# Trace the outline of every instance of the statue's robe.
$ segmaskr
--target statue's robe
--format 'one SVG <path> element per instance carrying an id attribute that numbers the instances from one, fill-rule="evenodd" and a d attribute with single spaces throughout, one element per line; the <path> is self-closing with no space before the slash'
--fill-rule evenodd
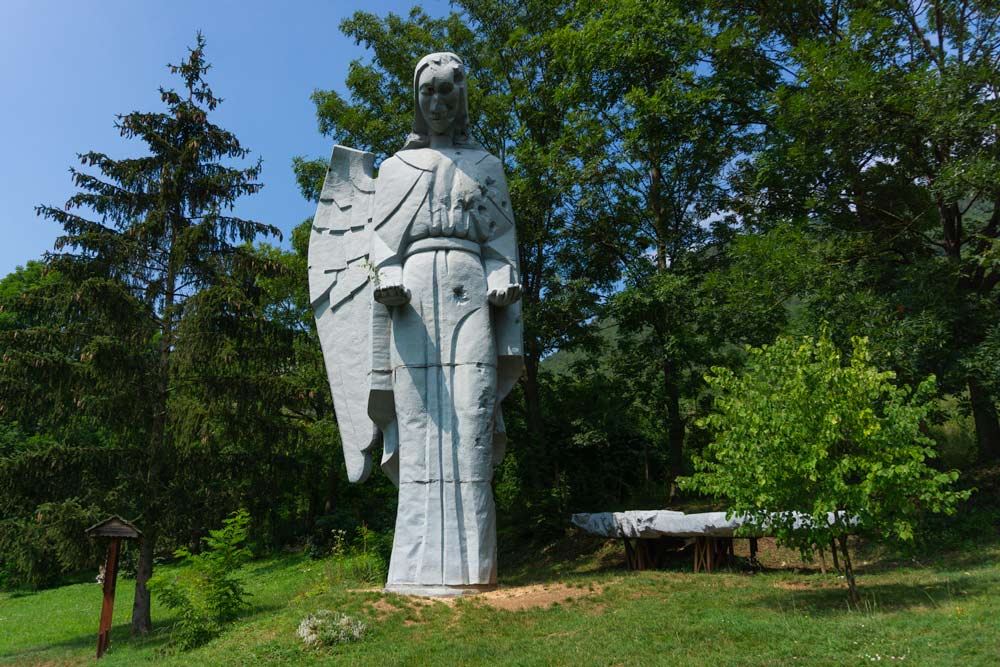
<path id="1" fill-rule="evenodd" d="M 372 369 L 369 411 L 384 436 L 383 467 L 399 486 L 397 520 L 387 590 L 437 592 L 488 587 L 496 584 L 496 519 L 491 485 L 494 467 L 502 457 L 505 440 L 499 407 L 522 370 L 522 330 L 520 302 L 499 308 L 489 305 L 487 292 L 519 282 L 514 221 L 501 162 L 481 149 L 460 147 L 443 150 L 424 148 L 401 151 L 381 164 L 376 187 L 370 260 L 378 275 L 377 285 L 403 284 L 412 294 L 409 304 L 388 309 L 376 303 L 373 312 Z"/>

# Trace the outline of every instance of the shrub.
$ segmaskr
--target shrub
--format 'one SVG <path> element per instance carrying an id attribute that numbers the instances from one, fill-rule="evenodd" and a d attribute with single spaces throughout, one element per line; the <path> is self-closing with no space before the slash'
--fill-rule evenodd
<path id="1" fill-rule="evenodd" d="M 182 648 L 192 648 L 206 642 L 220 632 L 224 623 L 233 618 L 248 605 L 246 599 L 248 594 L 234 575 L 234 571 L 250 559 L 252 554 L 245 546 L 250 520 L 249 512 L 241 509 L 225 519 L 223 529 L 210 531 L 209 536 L 203 540 L 206 548 L 201 554 L 194 554 L 184 547 L 173 554 L 183 561 L 182 568 L 157 574 L 149 580 L 148 587 L 169 608 L 178 612 L 180 617 L 174 628 L 175 639 Z"/>
<path id="2" fill-rule="evenodd" d="M 327 576 L 332 583 L 346 583 L 379 584 L 384 582 L 387 572 L 387 560 L 382 553 L 391 550 L 392 533 L 380 533 L 373 531 L 363 525 L 358 528 L 353 544 L 348 547 L 347 534 L 344 530 L 332 530 L 332 546 L 330 550 L 330 560 L 327 567 Z"/>
<path id="3" fill-rule="evenodd" d="M 887 541 L 912 542 L 917 521 L 924 512 L 953 514 L 957 503 L 970 493 L 951 489 L 958 472 L 938 472 L 926 463 L 935 456 L 934 443 L 922 430 L 930 412 L 935 380 L 930 377 L 914 391 L 894 385 L 894 373 L 880 370 L 872 363 L 866 338 L 853 338 L 853 350 L 847 363 L 825 332 L 817 339 L 783 337 L 765 348 L 751 348 L 746 369 L 740 376 L 725 368 L 716 368 L 705 378 L 715 393 L 713 413 L 700 422 L 714 431 L 715 439 L 695 460 L 696 474 L 681 484 L 729 500 L 731 513 L 747 517 L 754 530 L 768 529 L 778 541 L 808 552 L 815 544 L 828 544 L 835 538 L 840 541 L 852 600 L 857 601 L 853 569 L 846 546 L 848 534 L 861 534 Z"/>
<path id="4" fill-rule="evenodd" d="M 366 630 L 366 625 L 361 621 L 341 613 L 337 613 L 324 609 L 305 617 L 298 626 L 297 634 L 307 646 L 315 648 L 360 640 Z"/>

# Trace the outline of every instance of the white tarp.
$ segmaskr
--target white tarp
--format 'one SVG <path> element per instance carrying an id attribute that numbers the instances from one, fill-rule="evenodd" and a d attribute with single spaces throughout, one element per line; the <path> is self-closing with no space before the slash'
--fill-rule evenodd
<path id="1" fill-rule="evenodd" d="M 608 537 L 653 538 L 665 536 L 683 537 L 702 536 L 731 536 L 740 523 L 736 518 L 726 519 L 726 512 L 715 512 L 696 514 L 686 514 L 682 512 L 662 510 L 651 510 L 647 511 L 631 511 L 610 513 L 574 514 L 571 519 L 574 524 L 592 534 Z"/>
<path id="2" fill-rule="evenodd" d="M 676 511 L 660 510 L 648 510 L 646 511 L 635 511 L 596 513 L 589 514 L 583 513 L 572 515 L 572 523 L 592 534 L 607 537 L 649 538 L 666 537 L 694 537 L 699 536 L 722 537 L 734 537 L 735 530 L 746 522 L 743 517 L 736 516 L 726 519 L 726 512 L 713 512 L 690 514 Z M 795 528 L 809 520 L 808 515 L 795 514 Z M 827 519 L 831 524 L 835 521 L 835 513 L 829 513 Z"/>

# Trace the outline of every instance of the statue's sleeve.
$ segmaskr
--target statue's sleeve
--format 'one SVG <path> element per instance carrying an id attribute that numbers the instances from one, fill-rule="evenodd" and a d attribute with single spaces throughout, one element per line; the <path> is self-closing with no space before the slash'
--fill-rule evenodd
<path id="1" fill-rule="evenodd" d="M 491 154 L 481 163 L 485 177 L 486 197 L 489 204 L 488 209 L 492 224 L 493 232 L 484 246 L 484 266 L 486 273 L 488 290 L 503 289 L 512 284 L 520 284 L 516 231 L 507 184 L 501 162 Z"/>
<path id="2" fill-rule="evenodd" d="M 402 285 L 402 258 L 408 230 L 427 191 L 427 172 L 409 165 L 393 156 L 381 164 L 376 187 L 373 208 L 369 256 L 370 268 L 376 271 L 378 285 Z M 382 469 L 394 484 L 398 484 L 398 437 L 393 394 L 391 356 L 391 318 L 388 306 L 373 301 L 371 305 L 371 357 L 367 413 L 381 431 L 383 446 Z"/>
<path id="3" fill-rule="evenodd" d="M 485 182 L 488 213 L 494 226 L 490 239 L 484 245 L 483 257 L 488 289 L 503 289 L 512 284 L 520 284 L 520 278 L 516 230 L 509 193 L 501 162 L 491 154 L 480 163 Z M 495 308 L 493 312 L 497 349 L 499 360 L 498 399 L 502 400 L 513 386 L 520 374 L 523 364 L 523 335 L 521 302 L 519 301 L 505 307 Z"/>
<path id="4" fill-rule="evenodd" d="M 427 182 L 431 177 L 430 172 L 411 166 L 393 155 L 380 166 L 373 215 L 374 232 L 371 239 L 370 261 L 376 271 L 379 285 L 402 285 L 402 255 L 405 249 L 404 244 L 411 224 L 427 193 L 428 186 Z"/>

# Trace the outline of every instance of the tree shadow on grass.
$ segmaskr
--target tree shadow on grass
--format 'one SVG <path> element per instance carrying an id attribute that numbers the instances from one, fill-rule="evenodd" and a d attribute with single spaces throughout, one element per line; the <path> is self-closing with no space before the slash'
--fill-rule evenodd
<path id="1" fill-rule="evenodd" d="M 857 584 L 861 602 L 857 607 L 849 603 L 847 584 L 843 580 L 829 579 L 829 586 L 799 579 L 776 578 L 771 588 L 763 590 L 752 599 L 740 603 L 745 607 L 764 606 L 776 611 L 787 611 L 791 609 L 816 615 L 834 615 L 859 611 L 867 613 L 904 611 L 918 609 L 936 608 L 967 597 L 994 593 L 1000 589 L 1000 574 L 980 573 L 979 576 L 956 579 L 942 576 L 924 579 L 917 583 L 889 582 L 866 582 L 863 575 L 858 577 Z"/>
<path id="2" fill-rule="evenodd" d="M 936 572 L 951 572 L 995 566 L 1000 562 L 1000 552 L 994 544 L 989 547 L 981 547 L 971 548 L 967 550 L 925 554 L 917 554 L 908 558 L 883 558 L 859 568 L 859 572 L 870 573 L 882 573 L 895 571 L 902 567 L 912 568 L 913 566 L 932 569 Z"/>
<path id="3" fill-rule="evenodd" d="M 575 532 L 546 543 L 523 546 L 519 549 L 499 553 L 501 586 L 518 586 L 556 582 L 569 582 L 592 579 L 597 574 L 626 571 L 623 547 L 620 540 L 602 539 L 581 539 Z"/>
<path id="4" fill-rule="evenodd" d="M 248 576 L 257 577 L 264 575 L 271 574 L 294 568 L 310 560 L 305 555 L 298 555 L 290 558 L 277 558 L 263 559 L 259 561 L 253 561 L 245 566 L 243 570 L 244 575 Z"/>
<path id="5" fill-rule="evenodd" d="M 96 654 L 97 636 L 97 626 L 95 622 L 94 631 L 71 638 L 38 644 L 34 646 L 0 652 L 0 659 L 13 658 L 22 658 L 50 651 L 79 653 Z M 163 625 L 144 637 L 130 637 L 130 623 L 125 622 L 113 625 L 111 631 L 111 646 L 130 644 L 152 645 L 165 644 L 169 641 L 169 634 L 168 625 Z"/>
<path id="6" fill-rule="evenodd" d="M 146 650 L 162 655 L 179 650 L 174 645 L 172 638 L 172 631 L 179 618 L 175 616 L 170 616 L 162 620 L 155 620 L 154 631 L 142 636 L 130 636 L 130 622 L 113 624 L 111 631 L 111 649 L 128 646 L 133 649 Z M 25 648 L 0 651 L 0 660 L 25 658 L 52 651 L 59 653 L 79 653 L 89 655 L 96 653 L 97 627 L 95 622 L 94 632 L 58 641 L 48 642 Z M 273 603 L 252 604 L 251 608 L 238 616 L 234 621 L 253 620 L 262 616 L 283 609 L 284 605 Z M 224 629 L 220 636 L 224 636 L 228 630 Z"/>

